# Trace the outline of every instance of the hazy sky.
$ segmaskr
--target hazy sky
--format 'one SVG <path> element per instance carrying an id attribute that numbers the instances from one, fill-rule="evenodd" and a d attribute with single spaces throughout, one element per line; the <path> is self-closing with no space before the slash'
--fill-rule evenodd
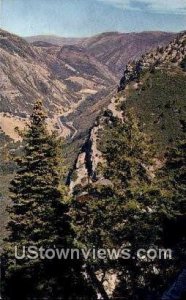
<path id="1" fill-rule="evenodd" d="M 186 30 L 186 0 L 0 0 L 0 27 L 11 32 L 24 36 L 43 34 L 52 34 L 70 37 L 81 36 L 89 36 L 98 33 L 108 31 L 118 31 L 125 32 L 149 30 L 176 31 Z"/>

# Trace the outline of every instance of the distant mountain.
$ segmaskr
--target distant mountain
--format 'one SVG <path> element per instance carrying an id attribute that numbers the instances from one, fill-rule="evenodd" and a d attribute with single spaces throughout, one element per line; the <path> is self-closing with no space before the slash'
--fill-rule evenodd
<path id="1" fill-rule="evenodd" d="M 11 118 L 27 116 L 31 111 L 33 103 L 37 98 L 43 99 L 44 104 L 49 113 L 53 123 L 61 132 L 64 137 L 84 137 L 102 108 L 109 103 L 110 95 L 116 88 L 120 71 L 125 66 L 129 59 L 137 57 L 148 49 L 167 42 L 175 34 L 156 32 L 151 32 L 123 34 L 115 32 L 101 34 L 90 38 L 76 39 L 69 39 L 52 36 L 41 36 L 26 38 L 32 43 L 29 43 L 24 39 L 2 30 L 0 32 L 0 61 L 1 65 L 0 74 L 1 78 L 0 87 L 0 112 L 10 114 Z M 7 118 L 1 116 L 1 122 L 5 132 L 7 129 Z"/>
<path id="2" fill-rule="evenodd" d="M 158 45 L 164 45 L 171 41 L 175 36 L 175 34 L 162 32 L 142 32 L 140 33 L 108 33 L 97 36 L 85 41 L 84 45 L 89 51 L 95 57 L 104 64 L 118 76 L 118 79 L 122 74 L 122 72 L 127 62 L 132 61 L 137 59 L 144 53 L 153 49 Z"/>
<path id="3" fill-rule="evenodd" d="M 86 50 L 77 46 L 70 46 L 58 47 L 54 46 L 42 47 L 36 47 L 26 42 L 24 39 L 1 30 L 0 33 L 0 61 L 1 65 L 0 74 L 1 79 L 0 86 L 0 111 L 20 116 L 25 116 L 31 111 L 33 102 L 38 98 L 43 99 L 45 106 L 50 112 L 51 116 L 55 114 L 59 115 L 70 109 L 79 102 L 91 95 L 95 97 L 98 92 L 105 91 L 105 95 L 109 94 L 110 88 L 116 84 L 116 79 L 107 67 L 101 64 L 96 58 L 91 56 Z"/>
<path id="4" fill-rule="evenodd" d="M 121 76 L 128 61 L 137 58 L 151 48 L 155 48 L 159 45 L 165 44 L 176 35 L 176 34 L 159 32 L 125 33 L 111 32 L 102 34 L 88 38 L 79 39 L 55 37 L 56 36 L 41 36 L 25 38 L 31 42 L 29 43 L 24 39 L 0 29 L 0 76 L 1 80 L 0 85 L 0 126 L 4 132 L 15 139 L 14 126 L 23 127 L 26 116 L 31 112 L 33 103 L 38 98 L 43 99 L 44 104 L 49 113 L 51 126 L 57 128 L 62 136 L 69 139 L 69 141 L 74 140 L 73 144 L 69 146 L 71 150 L 71 162 L 75 158 L 76 154 L 86 137 L 90 128 L 102 109 L 108 105 L 117 87 L 118 80 Z"/>
<path id="5" fill-rule="evenodd" d="M 36 36 L 31 36 L 23 38 L 27 41 L 27 42 L 35 44 L 38 42 L 45 42 L 51 44 L 60 46 L 67 45 L 76 45 L 80 44 L 80 45 L 87 39 L 85 38 L 66 38 L 58 36 L 52 35 L 38 35 Z"/>
<path id="6" fill-rule="evenodd" d="M 158 45 L 165 45 L 175 37 L 174 33 L 159 32 L 155 32 L 151 32 L 131 33 L 123 33 L 113 32 L 103 33 L 92 37 L 79 39 L 75 38 L 71 38 L 71 39 L 59 37 L 47 36 L 38 36 L 34 37 L 26 38 L 26 40 L 33 43 L 33 45 L 37 45 L 41 46 L 41 42 L 50 43 L 61 46 L 64 45 L 76 45 L 80 46 L 84 48 L 93 56 L 103 64 L 107 66 L 117 78 L 121 77 L 123 69 L 128 61 L 137 59 L 144 53 L 152 49 Z"/>

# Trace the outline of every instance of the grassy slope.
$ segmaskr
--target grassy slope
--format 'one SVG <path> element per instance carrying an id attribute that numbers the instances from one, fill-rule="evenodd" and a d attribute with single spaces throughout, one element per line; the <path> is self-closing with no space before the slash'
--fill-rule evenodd
<path id="1" fill-rule="evenodd" d="M 1 219 L 0 226 L 0 247 L 1 247 L 3 243 L 3 239 L 6 237 L 7 233 L 6 226 L 8 218 L 8 213 L 6 210 L 7 206 L 10 202 L 10 200 L 8 197 L 8 189 L 9 183 L 13 176 L 11 175 L 7 175 L 7 174 L 5 175 L 0 175 L 0 213 L 0 221 Z"/>
<path id="2" fill-rule="evenodd" d="M 140 119 L 145 131 L 152 136 L 160 152 L 168 145 L 175 142 L 176 139 L 184 134 L 184 130 L 183 125 L 186 121 L 186 73 L 179 68 L 172 70 L 156 70 L 154 74 L 147 73 L 143 75 L 143 83 L 142 89 L 134 92 L 129 96 L 126 103 L 126 107 L 129 108 L 133 107 L 137 115 Z"/>
<path id="3" fill-rule="evenodd" d="M 0 130 L 0 247 L 2 246 L 2 242 L 7 233 L 6 228 L 8 213 L 7 214 L 6 209 L 7 205 L 11 202 L 8 196 L 9 191 L 8 190 L 10 181 L 13 177 L 14 172 L 15 168 L 15 163 L 12 161 L 13 157 L 9 154 L 12 153 L 12 155 L 19 145 L 19 141 L 18 143 L 14 143 L 12 139 L 11 139 L 7 136 Z"/>

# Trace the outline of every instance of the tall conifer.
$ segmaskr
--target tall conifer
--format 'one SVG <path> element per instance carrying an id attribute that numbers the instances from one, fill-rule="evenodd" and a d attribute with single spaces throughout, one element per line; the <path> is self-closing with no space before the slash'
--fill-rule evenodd
<path id="1" fill-rule="evenodd" d="M 120 283 L 115 291 L 114 296 L 119 297 L 125 296 L 129 299 L 133 299 L 138 293 L 140 289 L 150 290 L 153 282 L 155 287 L 159 287 L 162 282 L 161 273 L 159 269 L 161 261 L 157 259 L 151 260 L 147 258 L 139 259 L 136 256 L 138 249 L 143 249 L 147 251 L 150 248 L 156 248 L 161 245 L 161 238 L 162 224 L 160 223 L 161 215 L 161 209 L 160 198 L 163 202 L 161 191 L 158 186 L 154 183 L 155 169 L 154 163 L 155 159 L 155 151 L 151 140 L 144 134 L 134 113 L 131 111 L 125 114 L 125 119 L 123 123 L 117 118 L 114 121 L 107 124 L 100 139 L 101 141 L 100 149 L 104 155 L 103 168 L 103 172 L 106 179 L 107 185 L 96 184 L 89 188 L 89 193 L 84 201 L 74 201 L 74 206 L 73 217 L 76 223 L 76 228 L 79 242 L 88 245 L 106 249 L 110 248 L 118 250 L 124 248 L 130 249 L 131 258 L 126 260 L 121 258 L 115 260 L 97 260 L 97 269 L 108 270 L 114 269 L 114 272 L 120 274 Z M 154 272 L 157 267 L 158 273 Z"/>
<path id="2" fill-rule="evenodd" d="M 46 116 L 41 101 L 37 101 L 34 106 L 33 110 L 27 130 L 23 134 L 23 153 L 21 157 L 17 159 L 18 168 L 14 179 L 12 180 L 10 189 L 12 202 L 12 206 L 9 208 L 10 216 L 10 220 L 8 225 L 9 235 L 6 242 L 4 259 L 5 271 L 5 295 L 11 299 L 44 298 L 51 299 L 62 298 L 69 299 L 70 297 L 81 296 L 85 293 L 89 295 L 88 289 L 81 272 L 81 263 L 77 261 L 53 259 L 49 260 L 39 258 L 32 260 L 25 258 L 21 260 L 15 260 L 15 246 L 22 252 L 22 247 L 36 246 L 38 248 L 43 247 L 44 249 L 51 248 L 67 249 L 72 247 L 74 234 L 71 228 L 68 212 L 68 206 L 64 200 L 63 191 L 60 184 L 61 172 L 60 142 L 55 133 L 49 134 L 46 124 Z"/>

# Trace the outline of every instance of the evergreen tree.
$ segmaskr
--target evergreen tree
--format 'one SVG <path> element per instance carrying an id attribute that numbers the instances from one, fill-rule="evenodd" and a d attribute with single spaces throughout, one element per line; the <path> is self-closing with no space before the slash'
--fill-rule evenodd
<path id="1" fill-rule="evenodd" d="M 163 225 L 161 221 L 164 207 L 163 203 L 165 197 L 155 182 L 155 169 L 154 165 L 155 151 L 151 140 L 143 133 L 135 116 L 132 111 L 125 114 L 125 119 L 123 123 L 116 118 L 111 124 L 109 121 L 100 139 L 101 143 L 100 149 L 103 154 L 105 162 L 103 168 L 104 177 L 112 183 L 107 186 L 93 186 L 89 189 L 89 193 L 83 201 L 74 200 L 73 218 L 77 227 L 78 240 L 81 245 L 95 246 L 96 248 L 115 249 L 129 248 L 131 252 L 131 256 L 136 255 L 136 251 L 141 248 L 147 250 L 150 248 L 158 249 L 158 246 L 162 246 L 162 227 Z M 115 292 L 115 297 L 123 297 L 124 295 L 129 299 L 134 299 L 141 289 L 152 292 L 153 289 L 163 287 L 163 274 L 161 268 L 165 264 L 157 258 L 153 260 L 147 259 L 131 259 L 127 260 L 120 259 L 113 261 L 114 260 L 99 261 L 95 262 L 98 269 L 106 270 L 113 269 L 120 274 L 120 283 Z"/>
<path id="2" fill-rule="evenodd" d="M 68 211 L 68 206 L 64 199 L 65 195 L 60 183 L 61 179 L 61 158 L 60 156 L 61 146 L 60 142 L 55 133 L 49 134 L 46 127 L 46 116 L 43 109 L 41 101 L 37 101 L 34 106 L 33 113 L 30 118 L 30 123 L 27 129 L 23 134 L 23 155 L 17 160 L 18 167 L 16 177 L 12 180 L 10 189 L 12 202 L 12 206 L 9 208 L 10 216 L 10 220 L 8 226 L 9 232 L 9 236 L 6 241 L 4 260 L 5 272 L 5 295 L 11 299 L 17 299 L 40 298 L 55 299 L 59 297 L 67 299 L 75 296 L 89 295 L 90 289 L 85 283 L 81 271 L 81 263 L 77 261 L 53 259 L 47 260 L 39 258 L 32 260 L 25 258 L 21 260 L 15 260 L 15 247 L 17 246 L 20 252 L 23 247 L 35 246 L 39 249 L 41 246 L 45 249 L 54 247 L 67 249 L 72 247 L 74 235 L 70 222 Z"/>

